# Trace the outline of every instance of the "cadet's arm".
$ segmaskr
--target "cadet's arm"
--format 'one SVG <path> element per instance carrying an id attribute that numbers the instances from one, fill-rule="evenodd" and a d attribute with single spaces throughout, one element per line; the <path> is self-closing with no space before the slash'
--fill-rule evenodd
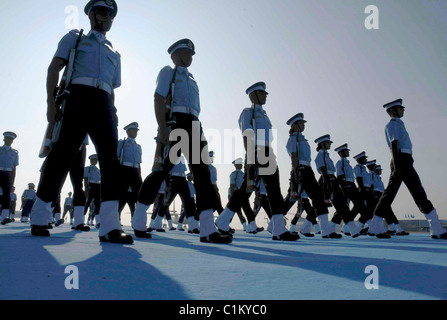
<path id="1" fill-rule="evenodd" d="M 396 140 L 391 142 L 392 161 L 393 162 L 394 172 L 398 172 L 400 168 L 399 167 L 399 149 L 398 140 Z"/>
<path id="2" fill-rule="evenodd" d="M 167 144 L 167 143 L 169 139 L 169 131 L 166 122 L 167 122 L 166 115 L 166 100 L 164 97 L 157 93 L 155 93 L 154 100 L 154 105 L 156 118 L 159 128 L 159 142 L 164 143 L 162 144 Z"/>
<path id="3" fill-rule="evenodd" d="M 57 85 L 58 87 L 59 75 L 60 71 L 67 65 L 67 61 L 58 57 L 54 57 L 48 69 L 46 86 L 47 92 L 47 118 L 48 122 L 53 122 L 55 118 L 56 113 L 55 102 L 55 92 Z"/>

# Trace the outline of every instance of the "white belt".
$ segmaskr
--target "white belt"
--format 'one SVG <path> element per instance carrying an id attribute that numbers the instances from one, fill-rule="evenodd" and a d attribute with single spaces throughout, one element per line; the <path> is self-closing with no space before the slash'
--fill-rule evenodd
<path id="1" fill-rule="evenodd" d="M 354 179 L 352 178 L 346 178 L 344 179 L 348 182 L 354 182 Z"/>
<path id="2" fill-rule="evenodd" d="M 410 149 L 400 149 L 400 152 L 403 153 L 404 153 L 412 155 L 412 150 Z"/>
<path id="3" fill-rule="evenodd" d="M 88 181 L 89 184 L 99 184 L 102 182 L 98 181 Z"/>
<path id="4" fill-rule="evenodd" d="M 112 94 L 113 88 L 108 84 L 101 80 L 93 78 L 85 77 L 80 77 L 72 80 L 72 84 L 77 85 L 84 85 L 94 87 L 98 89 L 100 89 L 108 93 L 108 94 Z"/>
<path id="5" fill-rule="evenodd" d="M 184 177 L 185 177 L 185 174 L 183 173 L 177 172 L 173 172 L 175 173 L 171 173 L 171 176 Z"/>
<path id="6" fill-rule="evenodd" d="M 172 109 L 172 113 L 182 113 L 189 114 L 193 115 L 197 117 L 199 116 L 199 112 L 189 107 L 179 106 L 174 106 Z"/>
<path id="7" fill-rule="evenodd" d="M 128 162 L 125 162 L 121 165 L 134 168 L 139 168 L 139 164 L 136 164 Z"/>
<path id="8" fill-rule="evenodd" d="M 24 200 L 34 200 L 34 198 L 24 198 Z"/>
<path id="9" fill-rule="evenodd" d="M 0 171 L 4 171 L 11 172 L 14 170 L 11 168 L 0 167 Z"/>
<path id="10" fill-rule="evenodd" d="M 311 166 L 310 162 L 306 161 L 304 161 L 300 160 L 299 163 L 301 165 L 302 165 L 310 167 Z"/>

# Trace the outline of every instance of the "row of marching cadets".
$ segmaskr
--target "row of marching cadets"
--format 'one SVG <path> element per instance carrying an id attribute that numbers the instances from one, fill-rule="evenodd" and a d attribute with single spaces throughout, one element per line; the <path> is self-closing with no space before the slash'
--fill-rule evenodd
<path id="1" fill-rule="evenodd" d="M 83 11 L 89 16 L 92 29 L 86 36 L 79 30 L 72 30 L 60 41 L 55 55 L 48 70 L 47 85 L 48 102 L 47 119 L 52 124 L 60 110 L 54 95 L 61 70 L 68 66 L 69 94 L 65 101 L 63 119 L 58 138 L 53 144 L 45 162 L 31 214 L 31 235 L 36 236 L 49 236 L 48 225 L 52 212 L 51 205 L 60 195 L 60 188 L 87 133 L 96 147 L 101 177 L 100 186 L 99 241 L 126 244 L 133 243 L 133 237 L 123 231 L 119 218 L 120 200 L 128 190 L 137 193 L 136 204 L 132 219 L 132 227 L 135 237 L 143 239 L 152 238 L 147 223 L 147 211 L 155 202 L 161 186 L 183 153 L 194 179 L 196 203 L 195 211 L 187 210 L 185 214 L 191 229 L 198 229 L 200 242 L 228 244 L 234 239 L 229 225 L 235 213 L 246 207 L 249 213 L 246 218 L 251 231 L 257 230 L 248 202 L 249 195 L 261 180 L 265 188 L 264 204 L 268 201 L 272 223 L 269 227 L 273 240 L 295 241 L 300 238 L 298 234 L 287 229 L 284 220 L 287 207 L 281 191 L 276 157 L 271 147 L 271 123 L 264 108 L 268 94 L 265 83 L 259 82 L 245 90 L 253 106 L 243 110 L 238 122 L 243 134 L 246 153 L 244 178 L 239 188 L 234 190 L 226 207 L 222 209 L 221 200 L 213 183 L 209 159 L 202 159 L 202 155 L 208 155 L 208 147 L 199 118 L 201 109 L 198 84 L 188 69 L 192 63 L 195 47 L 190 39 L 176 41 L 167 51 L 175 67 L 167 66 L 159 72 L 154 100 L 155 115 L 158 123 L 157 151 L 152 173 L 142 181 L 139 190 L 136 182 L 130 181 L 130 176 L 140 173 L 138 163 L 117 158 L 118 142 L 117 125 L 118 121 L 115 103 L 115 90 L 121 86 L 121 57 L 106 37 L 118 12 L 116 1 L 90 0 Z M 346 193 L 342 188 L 334 166 L 329 157 L 330 140 L 328 136 L 316 140 L 319 147 L 316 163 L 321 176 L 319 184 L 310 165 L 310 148 L 303 134 L 305 117 L 297 115 L 289 123 L 295 136 L 291 135 L 291 151 L 293 183 L 291 200 L 302 198 L 304 190 L 312 202 L 313 211 L 308 210 L 309 221 L 318 222 L 324 238 L 339 238 L 334 226 L 343 220 L 354 237 L 362 231 L 354 222 L 354 213 L 349 209 Z M 433 237 L 447 238 L 447 232 L 441 226 L 435 209 L 427 198 L 413 165 L 411 143 L 400 118 L 401 105 L 396 103 L 386 109 L 394 110 L 392 122 L 387 128 L 387 139 L 393 154 L 393 174 L 389 185 L 381 196 L 375 209 L 365 203 L 370 208 L 359 212 L 364 223 L 368 222 L 369 233 L 382 236 L 385 232 L 381 228 L 382 219 L 392 219 L 391 204 L 402 181 L 409 187 L 419 207 L 429 220 Z M 86 232 L 87 227 L 83 224 L 85 197 L 82 193 L 75 200 L 74 227 Z M 178 130 L 187 133 L 188 137 L 199 138 L 199 150 L 191 138 L 186 145 L 180 136 L 174 141 L 170 140 L 171 133 Z M 327 199 L 336 207 L 337 213 L 329 222 Z M 372 191 L 364 185 L 358 193 L 368 198 Z M 216 221 L 214 211 L 221 212 Z M 82 210 L 76 210 L 78 202 Z"/>

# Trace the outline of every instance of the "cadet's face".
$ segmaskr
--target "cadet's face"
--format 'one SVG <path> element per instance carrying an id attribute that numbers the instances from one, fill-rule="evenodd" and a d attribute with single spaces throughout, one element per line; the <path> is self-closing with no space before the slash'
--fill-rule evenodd
<path id="1" fill-rule="evenodd" d="M 251 93 L 250 93 L 249 97 L 250 97 L 251 102 L 255 104 L 264 105 L 266 104 L 267 97 L 267 93 L 264 91 L 255 91 Z"/>
<path id="2" fill-rule="evenodd" d="M 96 159 L 90 159 L 91 166 L 92 165 L 96 165 L 98 162 L 98 160 Z"/>
<path id="3" fill-rule="evenodd" d="M 193 58 L 192 51 L 188 49 L 181 49 L 177 51 L 172 55 L 172 59 L 175 65 L 178 66 L 187 68 L 191 66 Z"/>
<path id="4" fill-rule="evenodd" d="M 5 145 L 10 146 L 11 146 L 14 140 L 15 139 L 13 139 L 9 137 L 5 137 L 4 140 Z"/>
<path id="5" fill-rule="evenodd" d="M 128 132 L 127 133 L 128 137 L 132 138 L 136 138 L 138 134 L 138 130 L 136 129 L 130 129 L 126 131 Z"/>
<path id="6" fill-rule="evenodd" d="M 305 121 L 303 120 L 299 120 L 297 123 L 299 130 L 299 131 L 303 132 L 305 129 Z"/>
<path id="7" fill-rule="evenodd" d="M 114 20 L 112 16 L 112 10 L 108 8 L 104 7 L 97 7 L 92 9 L 90 16 L 89 15 L 92 25 L 92 29 L 101 32 L 106 32 L 110 31 L 111 28 Z"/>
<path id="8" fill-rule="evenodd" d="M 242 164 L 235 164 L 235 168 L 239 170 L 243 169 L 242 168 Z"/>

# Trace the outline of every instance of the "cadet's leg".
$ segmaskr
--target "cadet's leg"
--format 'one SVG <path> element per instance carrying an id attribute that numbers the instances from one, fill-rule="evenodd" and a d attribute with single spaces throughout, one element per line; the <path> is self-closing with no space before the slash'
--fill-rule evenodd
<path id="1" fill-rule="evenodd" d="M 388 186 L 383 193 L 374 211 L 374 215 L 379 217 L 384 218 L 389 211 L 392 204 L 395 198 L 402 183 L 402 177 L 397 176 L 392 173 L 389 180 Z M 391 170 L 393 172 L 394 169 L 392 165 Z"/>
<path id="2" fill-rule="evenodd" d="M 87 133 L 85 125 L 85 115 L 82 109 L 84 103 L 84 99 L 73 86 L 71 94 L 66 103 L 64 118 L 58 141 L 53 146 L 45 162 L 45 165 L 42 171 L 37 192 L 37 199 L 32 209 L 31 216 L 32 234 L 39 236 L 48 236 L 49 232 L 42 227 L 46 226 L 51 216 L 51 202 L 57 198 L 62 180 L 68 171 L 71 163 L 75 155 Z"/>

